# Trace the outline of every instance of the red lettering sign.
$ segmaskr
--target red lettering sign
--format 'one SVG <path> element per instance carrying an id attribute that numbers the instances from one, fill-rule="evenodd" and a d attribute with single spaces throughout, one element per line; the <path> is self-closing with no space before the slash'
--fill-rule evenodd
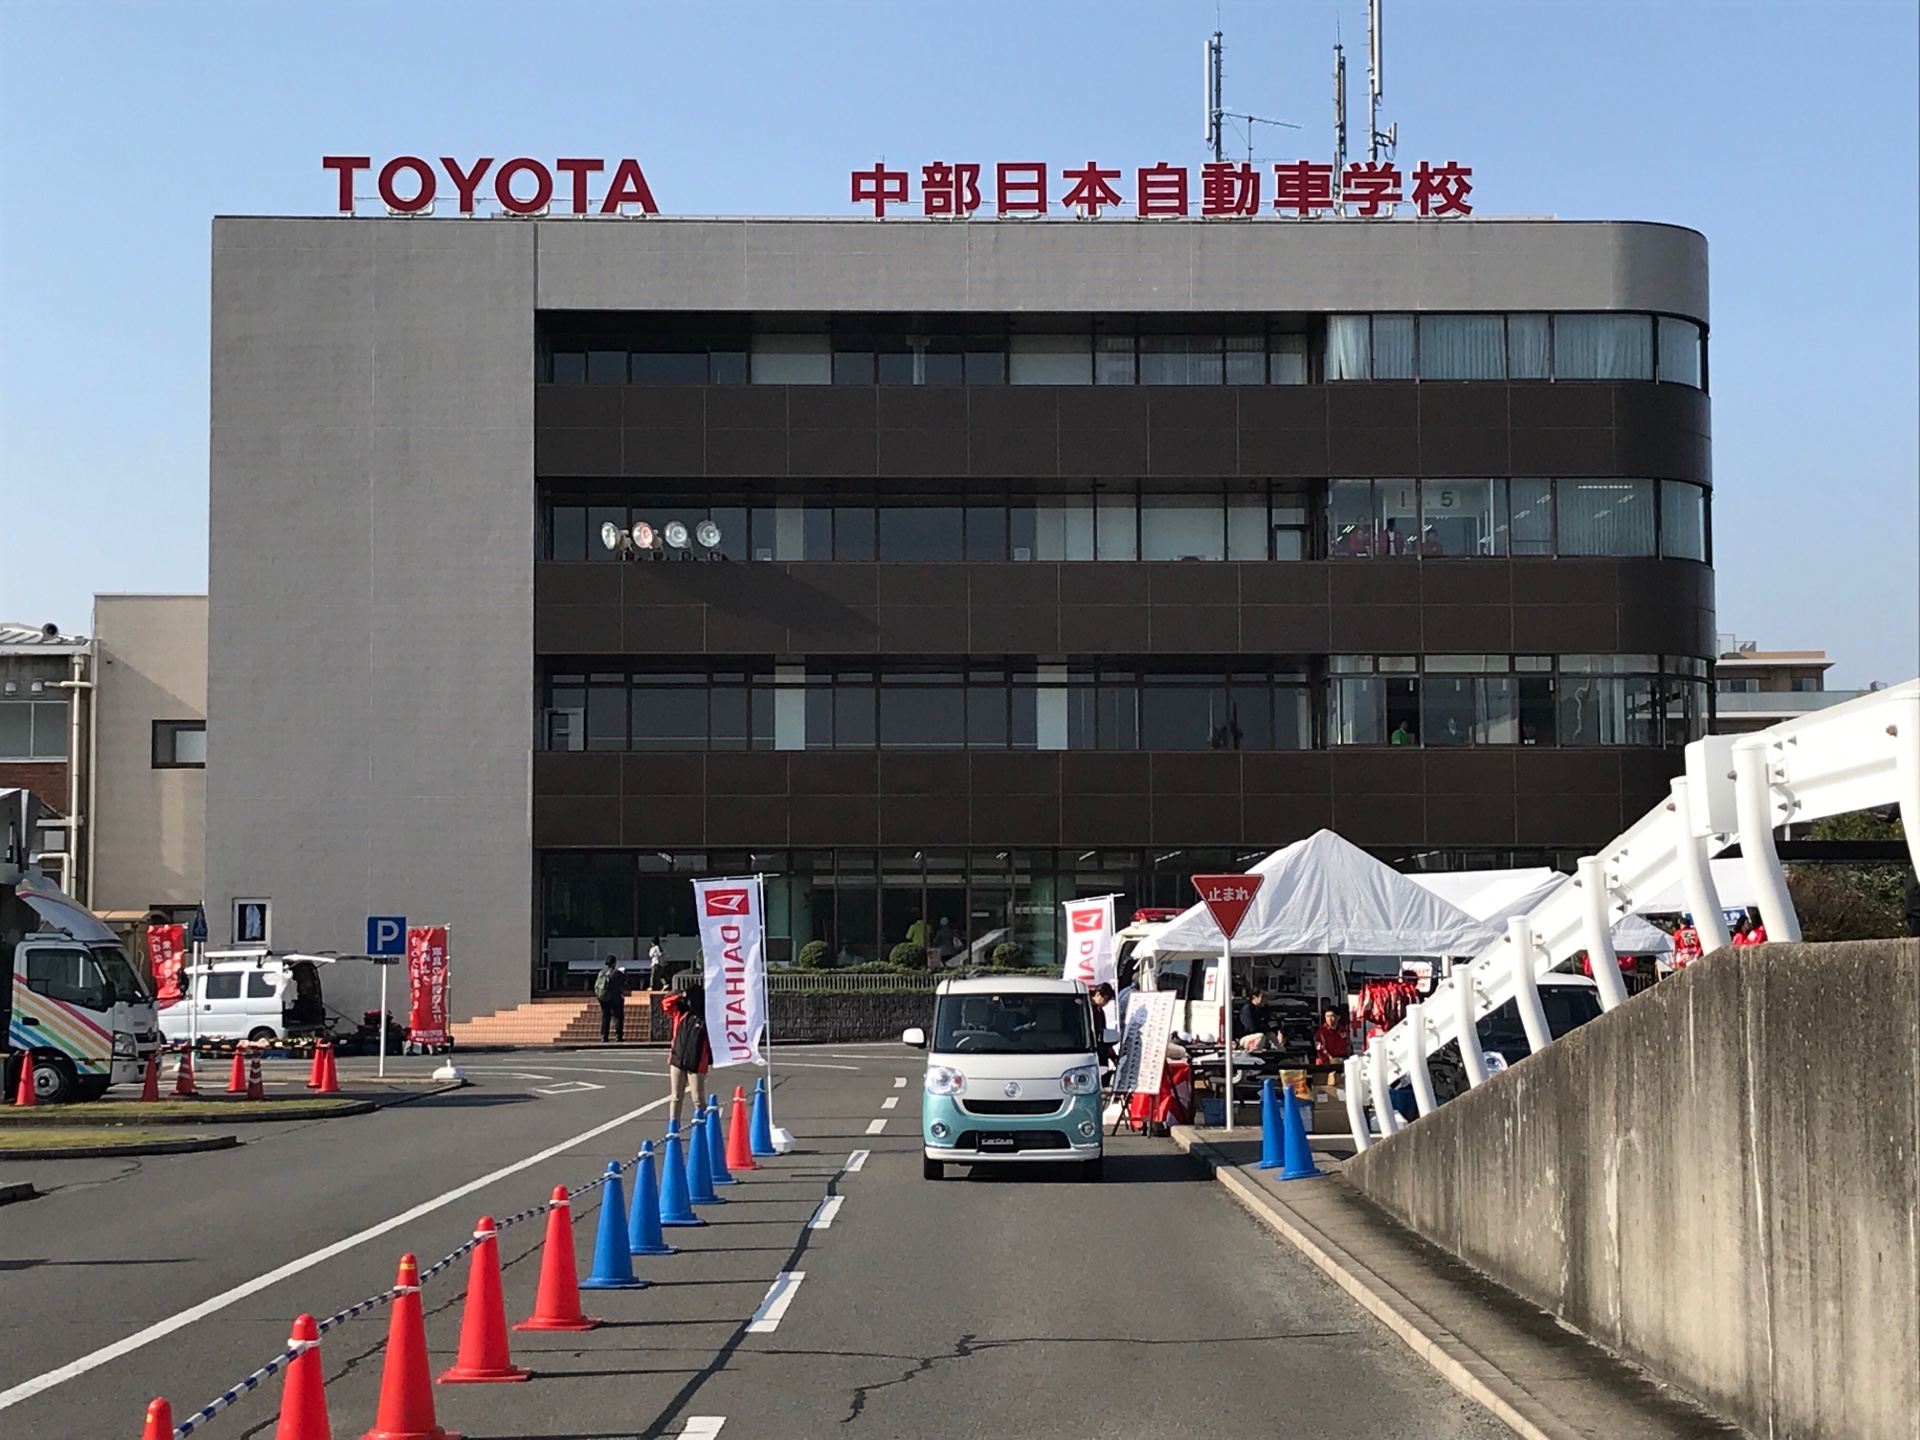
<path id="1" fill-rule="evenodd" d="M 1041 162 L 1004 162 L 996 165 L 996 209 L 999 214 L 1035 214 L 1044 216 L 1048 211 L 1047 188 L 1047 167 Z"/>
<path id="2" fill-rule="evenodd" d="M 576 215 L 592 214 L 588 180 L 606 170 L 608 162 L 598 158 L 561 158 L 549 165 L 528 157 L 513 158 L 494 172 L 494 157 L 481 157 L 465 168 L 456 157 L 442 156 L 439 162 L 457 195 L 459 214 L 474 215 L 479 184 L 493 170 L 495 196 L 502 209 L 517 216 L 544 213 L 553 199 L 556 173 L 567 178 L 569 209 Z M 385 163 L 375 175 L 379 198 L 392 213 L 421 214 L 433 207 L 439 176 L 428 160 L 415 156 L 398 156 Z M 644 215 L 659 213 L 644 174 L 634 159 L 619 160 L 597 213 L 617 215 L 625 205 L 637 206 Z M 337 174 L 337 211 L 351 215 L 355 210 L 354 177 L 374 167 L 370 156 L 323 156 L 322 168 Z"/>
<path id="3" fill-rule="evenodd" d="M 871 203 L 875 217 L 883 217 L 888 204 L 907 204 L 909 174 L 903 170 L 888 170 L 881 164 L 876 164 L 871 171 L 856 171 L 851 174 L 851 193 L 854 204 Z"/>
<path id="4" fill-rule="evenodd" d="M 922 167 L 922 191 L 923 213 L 928 216 L 968 216 L 978 209 L 981 199 L 978 183 L 981 167 L 976 163 L 949 163 L 937 161 Z"/>
<path id="5" fill-rule="evenodd" d="M 1332 189 L 1333 167 L 1329 164 L 1301 161 L 1275 164 L 1273 168 L 1275 181 L 1273 207 L 1277 211 L 1291 211 L 1300 217 L 1333 207 Z"/>
<path id="6" fill-rule="evenodd" d="M 177 924 L 148 926 L 148 955 L 159 1008 L 168 1008 L 184 999 L 182 980 L 187 944 L 185 926 Z"/>
<path id="7" fill-rule="evenodd" d="M 1193 876 L 1192 881 L 1201 901 L 1208 909 L 1225 938 L 1231 939 L 1237 931 L 1263 882 L 1263 877 L 1257 874 L 1211 874 Z"/>
<path id="8" fill-rule="evenodd" d="M 448 929 L 444 926 L 409 928 L 407 935 L 407 955 L 410 996 L 409 1019 L 409 1042 L 429 1048 L 444 1047 L 448 1042 Z"/>
<path id="9" fill-rule="evenodd" d="M 1120 194 L 1107 182 L 1119 178 L 1121 172 L 1117 169 L 1108 170 L 1099 168 L 1097 162 L 1089 160 L 1084 168 L 1064 170 L 1063 177 L 1074 182 L 1062 198 L 1061 204 L 1068 209 L 1083 209 L 1089 216 L 1097 217 L 1103 208 L 1119 206 L 1123 203 Z"/>
<path id="10" fill-rule="evenodd" d="M 1342 205 L 1358 205 L 1357 214 L 1371 218 L 1382 213 L 1382 206 L 1386 206 L 1386 213 L 1392 213 L 1392 207 L 1403 200 L 1401 171 L 1391 161 L 1379 162 L 1353 162 L 1346 167 L 1342 177 Z"/>
<path id="11" fill-rule="evenodd" d="M 1414 172 L 1415 183 L 1412 199 L 1422 216 L 1471 215 L 1472 207 L 1465 202 L 1473 187 L 1471 183 L 1472 170 L 1450 160 L 1438 167 L 1431 167 L 1427 161 L 1421 161 Z"/>
<path id="12" fill-rule="evenodd" d="M 1202 166 L 1202 201 L 1201 212 L 1203 216 L 1257 216 L 1261 210 L 1261 174 L 1251 163 L 1211 162 Z"/>
<path id="13" fill-rule="evenodd" d="M 1189 213 L 1188 188 L 1188 173 L 1185 167 L 1174 167 L 1163 161 L 1153 166 L 1139 169 L 1136 176 L 1137 188 L 1136 212 L 1140 217 L 1184 216 Z"/>

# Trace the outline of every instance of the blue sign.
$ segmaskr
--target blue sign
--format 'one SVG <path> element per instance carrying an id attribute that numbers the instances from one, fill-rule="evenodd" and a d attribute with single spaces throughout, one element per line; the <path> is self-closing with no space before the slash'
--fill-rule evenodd
<path id="1" fill-rule="evenodd" d="M 204 907 L 197 907 L 189 926 L 188 935 L 189 942 L 204 944 L 209 939 L 209 934 Z"/>
<path id="2" fill-rule="evenodd" d="M 368 916 L 367 921 L 367 932 L 366 952 L 370 956 L 404 956 L 407 924 L 405 916 Z"/>

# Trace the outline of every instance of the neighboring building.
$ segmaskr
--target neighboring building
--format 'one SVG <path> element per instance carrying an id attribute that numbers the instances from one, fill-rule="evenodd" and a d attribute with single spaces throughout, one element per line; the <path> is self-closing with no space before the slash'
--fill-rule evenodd
<path id="1" fill-rule="evenodd" d="M 88 903 L 114 920 L 131 923 L 155 911 L 168 920 L 189 921 L 203 894 L 206 753 L 207 599 L 202 595 L 98 595 L 94 615 L 98 661 L 95 732 L 95 799 L 92 837 L 93 887 Z"/>
<path id="2" fill-rule="evenodd" d="M 691 876 L 765 873 L 778 959 L 818 936 L 852 958 L 884 954 L 917 916 L 971 944 L 1006 937 L 1051 958 L 1060 899 L 1114 890 L 1129 904 L 1184 904 L 1191 871 L 1227 868 L 1326 826 L 1401 864 L 1569 864 L 1657 802 L 1707 718 L 1714 641 L 1705 239 L 1669 225 L 1532 221 L 461 221 L 220 218 L 213 253 L 207 897 L 217 943 L 241 901 L 269 903 L 275 943 L 357 950 L 370 913 L 452 924 L 458 1014 L 485 1012 L 570 983 L 598 957 L 691 949 Z M 625 561 L 599 538 L 639 528 L 665 545 Z"/>
<path id="3" fill-rule="evenodd" d="M 1714 665 L 1716 716 L 1713 728 L 1718 734 L 1742 734 L 1853 699 L 1864 691 L 1833 691 L 1825 689 L 1825 675 L 1834 663 L 1821 651 L 1760 651 L 1754 641 L 1743 641 L 1728 633 L 1717 636 L 1718 655 Z"/>
<path id="4" fill-rule="evenodd" d="M 42 819 L 43 839 L 37 842 L 42 871 L 76 898 L 86 898 L 87 873 L 84 861 L 88 779 L 86 762 L 94 646 L 88 638 L 62 634 L 55 625 L 0 623 L 0 789 L 15 788 L 31 791 L 50 813 Z"/>

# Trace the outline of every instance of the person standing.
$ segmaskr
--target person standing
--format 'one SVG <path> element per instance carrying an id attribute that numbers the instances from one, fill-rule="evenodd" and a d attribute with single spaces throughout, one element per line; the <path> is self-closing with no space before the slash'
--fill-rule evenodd
<path id="1" fill-rule="evenodd" d="M 618 965 L 616 957 L 610 954 L 594 982 L 594 995 L 599 1004 L 601 1016 L 600 1035 L 602 1043 L 606 1042 L 611 1028 L 616 1041 L 624 1042 L 624 1016 L 626 985 L 626 975 Z"/>
<path id="2" fill-rule="evenodd" d="M 1682 923 L 1673 931 L 1673 963 L 1676 968 L 1681 968 L 1701 958 L 1703 946 L 1698 930 L 1694 923 L 1692 914 L 1682 915 Z"/>
<path id="3" fill-rule="evenodd" d="M 652 991 L 664 989 L 666 981 L 663 954 L 660 938 L 655 936 L 648 953 L 648 988 Z"/>
<path id="4" fill-rule="evenodd" d="M 711 1052 L 704 1016 L 704 988 L 696 981 L 682 991 L 669 995 L 663 1003 L 663 1010 L 672 1017 L 673 1026 L 669 1046 L 668 1125 L 675 1129 L 680 1122 L 683 1097 L 690 1096 L 696 1113 L 704 1103 L 704 1077 L 711 1066 Z"/>
<path id="5" fill-rule="evenodd" d="M 1340 1096 L 1340 1079 L 1344 1063 L 1351 1053 L 1351 1045 L 1347 1027 L 1341 1020 L 1338 1010 L 1331 1003 L 1323 1006 L 1322 1019 L 1313 1036 L 1315 1066 L 1333 1067 L 1325 1074 L 1324 1095 L 1327 1099 Z"/>

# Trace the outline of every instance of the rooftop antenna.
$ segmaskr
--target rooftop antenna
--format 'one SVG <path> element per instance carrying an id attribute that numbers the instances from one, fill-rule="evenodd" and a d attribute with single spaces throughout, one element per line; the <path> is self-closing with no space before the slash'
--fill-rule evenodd
<path id="1" fill-rule="evenodd" d="M 1379 125 L 1379 111 L 1383 88 L 1381 0 L 1369 0 L 1369 133 L 1368 150 L 1369 162 L 1378 163 L 1383 144 L 1390 160 L 1397 141 L 1397 122 L 1382 133 Z"/>
<path id="2" fill-rule="evenodd" d="M 1337 37 L 1334 49 L 1334 113 L 1333 190 L 1336 207 L 1340 204 L 1342 196 L 1342 180 L 1346 166 L 1347 146 L 1346 65 L 1343 46 Z"/>
<path id="3" fill-rule="evenodd" d="M 1258 116 L 1250 113 L 1228 112 L 1224 105 L 1224 45 L 1222 32 L 1217 28 L 1205 43 L 1204 55 L 1205 107 L 1205 142 L 1211 159 L 1216 162 L 1224 161 L 1225 123 L 1230 119 L 1245 123 L 1249 162 L 1252 158 L 1254 126 L 1261 125 L 1297 129 L 1301 128 L 1297 123 Z"/>

